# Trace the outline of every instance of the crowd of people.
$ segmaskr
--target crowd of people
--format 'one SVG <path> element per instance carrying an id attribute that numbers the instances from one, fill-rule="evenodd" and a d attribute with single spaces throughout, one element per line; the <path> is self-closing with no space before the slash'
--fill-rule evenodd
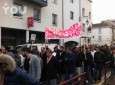
<path id="1" fill-rule="evenodd" d="M 49 46 L 43 47 L 42 46 L 41 51 L 38 51 L 38 49 L 34 49 L 27 47 L 26 47 L 21 50 L 11 50 L 7 48 L 2 47 L 0 50 L 0 85 L 58 85 L 62 80 L 66 80 L 70 79 L 76 75 L 78 75 L 86 71 L 87 83 L 93 83 L 101 80 L 102 75 L 102 71 L 104 67 L 105 63 L 109 61 L 109 65 L 111 69 L 113 75 L 114 75 L 115 55 L 115 47 L 110 47 L 106 45 L 102 46 L 97 46 L 91 45 L 85 46 L 87 45 L 82 46 L 78 46 L 70 47 L 60 46 L 58 45 L 54 47 L 54 51 L 47 47 Z"/>

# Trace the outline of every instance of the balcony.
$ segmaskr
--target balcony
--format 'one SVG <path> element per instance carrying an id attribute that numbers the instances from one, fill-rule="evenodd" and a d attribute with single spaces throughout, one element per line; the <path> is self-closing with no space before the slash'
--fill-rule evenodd
<path id="1" fill-rule="evenodd" d="M 47 0 L 26 0 L 24 1 L 29 1 L 38 5 L 42 7 L 48 6 L 47 5 Z"/>
<path id="2" fill-rule="evenodd" d="M 18 4 L 25 2 L 25 3 L 29 3 L 34 4 L 38 6 L 43 7 L 47 6 L 47 1 L 49 0 L 13 0 L 14 3 L 20 3 Z"/>
<path id="3" fill-rule="evenodd" d="M 87 0 L 91 3 L 92 3 L 92 0 Z"/>

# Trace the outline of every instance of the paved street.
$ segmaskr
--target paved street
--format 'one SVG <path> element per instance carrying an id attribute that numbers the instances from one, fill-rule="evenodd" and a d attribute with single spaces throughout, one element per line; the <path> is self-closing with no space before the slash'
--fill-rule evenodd
<path id="1" fill-rule="evenodd" d="M 108 80 L 106 85 L 115 85 L 115 76 L 112 77 Z"/>

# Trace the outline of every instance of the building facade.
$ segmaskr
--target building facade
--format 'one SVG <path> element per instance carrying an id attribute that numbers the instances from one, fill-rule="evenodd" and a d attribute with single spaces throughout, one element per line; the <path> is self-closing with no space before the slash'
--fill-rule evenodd
<path id="1" fill-rule="evenodd" d="M 92 35 L 91 36 L 92 29 L 91 31 L 92 27 L 92 17 L 91 19 L 92 15 L 91 9 L 92 1 L 93 0 L 80 0 L 80 4 L 81 4 L 79 8 L 80 8 L 80 13 L 79 11 L 80 15 L 80 18 L 79 18 L 82 23 L 83 27 L 82 30 L 83 28 L 82 36 L 81 34 L 80 41 L 81 45 L 91 43 L 91 39 Z"/>
<path id="2" fill-rule="evenodd" d="M 33 40 L 38 43 L 44 43 L 45 41 L 45 35 L 44 30 L 45 32 L 45 27 L 50 27 L 58 30 L 61 29 L 65 29 L 74 24 L 80 22 L 79 17 L 81 17 L 82 12 L 80 7 L 82 6 L 80 0 L 1 0 L 0 7 L 0 19 L 1 17 L 0 26 L 0 45 L 9 46 L 13 45 L 14 46 L 19 44 L 23 44 L 31 41 L 32 40 Z M 28 26 L 28 19 L 30 18 L 32 17 L 30 25 L 33 25 L 29 27 Z M 63 41 L 74 40 L 72 39 L 67 39 Z M 53 40 L 55 42 L 59 42 L 59 40 Z M 78 40 L 76 37 L 75 40 Z M 49 40 L 49 42 L 52 41 L 52 40 Z M 90 4 L 89 2 L 88 4 Z M 86 9 L 87 11 L 87 8 Z M 89 11 L 89 8 L 88 9 Z"/>
<path id="3" fill-rule="evenodd" d="M 92 33 L 94 37 L 93 36 L 92 43 L 94 44 L 103 45 L 108 44 L 106 45 L 110 45 L 112 41 L 112 31 L 110 27 L 106 26 L 96 26 L 98 27 L 93 27 Z"/>
<path id="4" fill-rule="evenodd" d="M 40 13 L 42 8 L 46 6 L 47 6 L 47 1 L 43 1 L 41 0 L 41 2 L 37 2 L 30 0 L 28 1 L 24 0 L 26 1 L 18 0 L 1 0 L 0 7 L 1 12 L 0 13 L 0 19 L 1 17 L 0 26 L 0 34 L 1 40 L 0 45 L 9 46 L 13 45 L 14 46 L 19 44 L 23 44 L 27 42 L 31 39 L 31 34 L 35 34 L 36 36 L 36 41 L 40 42 L 44 42 L 44 33 L 42 27 L 42 26 L 46 24 L 47 23 L 42 23 L 41 25 L 41 22 L 44 22 L 44 19 L 41 14 Z M 34 17 L 34 22 L 33 27 L 28 28 L 27 23 L 27 21 L 28 17 Z M 41 19 L 42 17 L 43 19 Z"/>
<path id="5" fill-rule="evenodd" d="M 111 45 L 115 40 L 114 36 L 115 38 L 115 32 L 114 34 L 115 30 L 115 26 L 113 24 L 115 24 L 114 21 L 112 24 L 109 22 L 104 21 L 100 23 L 98 23 L 93 25 L 92 34 L 93 35 L 92 42 L 93 44 L 102 45 L 106 45 L 104 44 Z M 112 21 L 111 20 L 111 22 L 112 22 Z"/>
<path id="6" fill-rule="evenodd" d="M 76 0 L 77 3 L 78 3 L 77 9 L 78 11 L 78 15 L 76 17 L 78 21 L 77 22 L 78 22 L 82 23 L 83 27 L 82 28 L 82 33 L 80 37 L 73 38 L 67 39 L 64 40 L 67 41 L 71 41 L 69 40 L 76 41 L 82 45 L 88 43 L 89 38 L 91 42 L 91 36 L 92 38 L 91 34 L 92 22 L 91 16 L 92 18 L 91 14 L 92 16 L 91 10 L 92 0 Z M 71 25 L 68 21 L 67 19 L 64 20 L 68 23 L 64 24 L 67 26 L 63 26 L 67 28 L 69 25 L 70 24 Z M 75 1 L 75 0 L 69 0 L 71 1 Z M 66 4 L 65 7 L 67 7 Z M 77 21 L 74 22 L 72 23 L 76 23 L 75 22 Z M 67 9 L 66 11 L 68 11 Z"/>

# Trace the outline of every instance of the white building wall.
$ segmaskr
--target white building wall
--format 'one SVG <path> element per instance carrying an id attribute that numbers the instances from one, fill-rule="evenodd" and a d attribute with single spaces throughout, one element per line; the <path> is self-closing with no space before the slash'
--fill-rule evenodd
<path id="1" fill-rule="evenodd" d="M 85 8 L 85 16 L 89 16 L 89 12 L 91 12 L 91 2 L 88 0 L 81 0 L 81 8 Z"/>
<path id="2" fill-rule="evenodd" d="M 24 4 L 27 8 L 27 13 L 23 15 L 25 16 L 21 17 L 23 18 L 15 17 L 11 14 L 9 13 L 11 12 L 7 12 L 10 14 L 5 15 L 4 11 L 2 7 L 3 7 L 6 2 L 10 8 L 11 7 L 13 6 L 13 0 L 8 0 L 4 1 L 6 0 L 1 0 L 0 7 L 1 12 L 0 13 L 0 19 L 1 17 L 0 26 L 3 27 L 14 28 L 18 29 L 22 29 L 26 30 L 28 29 L 27 26 L 27 17 L 33 16 L 33 9 L 34 9 L 33 5 L 29 4 Z M 60 1 L 62 0 L 58 0 L 58 1 L 57 5 L 53 4 L 52 1 L 53 0 L 48 0 L 48 6 L 46 7 L 41 8 L 41 21 L 40 23 L 36 21 L 34 21 L 34 27 L 30 28 L 30 30 L 40 31 L 44 31 L 46 26 L 53 27 L 52 24 L 52 13 L 54 13 L 58 15 L 58 22 L 59 22 L 57 26 L 54 28 L 61 28 L 62 26 L 62 20 L 61 16 L 62 18 L 61 11 L 61 6 L 62 6 Z"/>
<path id="3" fill-rule="evenodd" d="M 22 18 L 22 19 L 15 17 L 8 11 L 8 15 L 7 13 L 6 15 L 2 7 L 4 7 L 5 3 L 8 4 L 9 7 L 12 7 L 13 5 L 13 0 L 1 0 L 0 7 L 1 12 L 0 13 L 0 18 L 1 18 L 0 22 L 0 26 L 3 27 L 13 28 L 20 29 L 27 29 L 26 23 L 27 15 L 24 15 Z M 32 14 L 27 14 L 30 16 L 32 16 Z M 28 10 L 28 12 L 29 12 L 29 11 Z"/>
<path id="4" fill-rule="evenodd" d="M 41 31 L 43 32 L 45 31 L 45 27 L 51 27 L 57 29 L 62 29 L 62 0 L 57 0 L 57 4 L 55 4 L 54 5 L 53 0 L 48 0 L 48 6 L 44 7 L 41 8 L 41 21 L 39 24 L 36 20 L 34 23 L 34 27 L 30 28 L 29 30 L 37 31 Z M 33 12 L 34 6 L 30 4 L 24 4 L 27 8 L 27 12 L 22 18 L 16 17 L 15 17 L 11 14 L 8 12 L 8 13 L 6 16 L 2 7 L 7 3 L 9 7 L 12 7 L 13 5 L 13 0 L 0 0 L 0 27 L 5 27 L 19 29 L 28 30 L 27 25 L 27 17 L 33 16 Z M 75 23 L 78 23 L 79 21 L 79 15 L 80 17 L 79 8 L 80 10 L 79 5 L 79 1 L 81 0 L 74 0 L 74 3 L 70 3 L 70 0 L 63 0 L 64 2 L 64 28 L 66 29 L 68 28 Z M 54 13 L 58 15 L 58 22 L 57 26 L 53 26 L 52 23 L 52 13 Z M 91 9 L 90 8 L 90 3 L 85 0 L 85 1 L 83 0 L 85 4 L 81 6 L 85 6 L 86 10 L 88 10 L 88 13 Z M 70 17 L 70 11 L 73 11 L 74 13 L 74 20 L 71 20 Z M 79 41 L 79 38 L 76 37 L 76 38 L 65 39 L 65 41 L 73 40 L 77 41 L 75 40 Z"/>
<path id="5" fill-rule="evenodd" d="M 57 28 L 62 28 L 62 0 L 57 0 L 57 4 L 53 4 L 53 0 L 48 0 L 48 6 L 46 7 L 41 8 L 41 22 L 39 23 L 35 21 L 34 23 L 34 27 L 30 28 L 33 30 L 40 31 L 44 31 L 44 28 L 47 26 Z M 6 15 L 4 14 L 4 10 L 2 8 L 6 2 L 8 5 L 8 6 L 12 7 L 13 5 L 13 0 L 5 0 L 7 1 L 2 0 L 0 4 L 0 8 L 2 12 L 0 12 L 0 19 L 1 17 L 2 21 L 0 21 L 1 26 L 4 27 L 16 28 L 21 29 L 27 29 L 27 23 L 26 25 L 27 17 L 32 16 L 33 16 L 33 7 L 34 9 L 33 5 L 26 5 L 27 9 L 28 9 L 26 14 L 22 17 L 22 19 L 15 17 L 11 14 L 10 13 Z M 78 11 L 79 7 L 78 0 L 74 0 L 74 1 L 73 5 L 71 2 L 70 4 L 70 0 L 64 0 L 64 5 L 63 3 L 64 7 L 64 28 L 67 28 L 73 24 L 78 22 L 79 16 L 79 9 Z M 54 13 L 58 15 L 58 25 L 56 27 L 52 26 L 52 13 Z M 74 20 L 71 20 L 70 17 L 70 11 L 73 11 L 74 13 Z"/>
<path id="6" fill-rule="evenodd" d="M 72 25 L 79 22 L 79 3 L 78 2 L 80 1 L 76 0 L 73 0 L 73 3 L 69 2 L 72 0 L 64 0 L 64 28 L 66 28 L 66 29 Z M 70 11 L 73 11 L 74 13 L 74 19 L 72 21 L 70 18 Z"/>
<path id="7" fill-rule="evenodd" d="M 42 20 L 43 20 L 41 24 L 41 26 L 44 26 L 41 28 L 45 28 L 45 26 L 51 27 L 57 29 L 61 29 L 62 27 L 62 2 L 61 4 L 62 0 L 57 0 L 57 4 L 55 4 L 54 5 L 53 0 L 48 0 L 48 6 L 43 8 L 42 9 Z M 58 21 L 57 19 L 58 23 L 57 21 L 57 26 L 53 26 L 52 23 L 52 14 L 57 14 L 57 17 Z M 46 23 L 46 24 L 45 25 L 45 23 Z"/>
<path id="8" fill-rule="evenodd" d="M 95 44 L 103 45 L 106 44 L 110 45 L 112 41 L 112 29 L 110 28 L 93 28 L 92 33 L 94 37 L 92 40 L 92 43 Z M 99 40 L 99 36 L 101 36 L 101 40 Z M 98 31 L 101 29 L 101 32 Z"/>
<path id="9" fill-rule="evenodd" d="M 79 0 L 74 0 L 74 3 L 69 2 L 72 0 L 64 0 L 64 28 L 67 29 L 71 26 L 76 23 L 79 23 Z M 79 37 L 74 37 L 72 38 L 64 39 L 64 43 L 65 42 L 73 40 L 71 41 L 75 41 L 79 42 Z M 72 21 L 70 18 L 70 11 L 73 11 L 74 13 L 74 18 Z"/>

